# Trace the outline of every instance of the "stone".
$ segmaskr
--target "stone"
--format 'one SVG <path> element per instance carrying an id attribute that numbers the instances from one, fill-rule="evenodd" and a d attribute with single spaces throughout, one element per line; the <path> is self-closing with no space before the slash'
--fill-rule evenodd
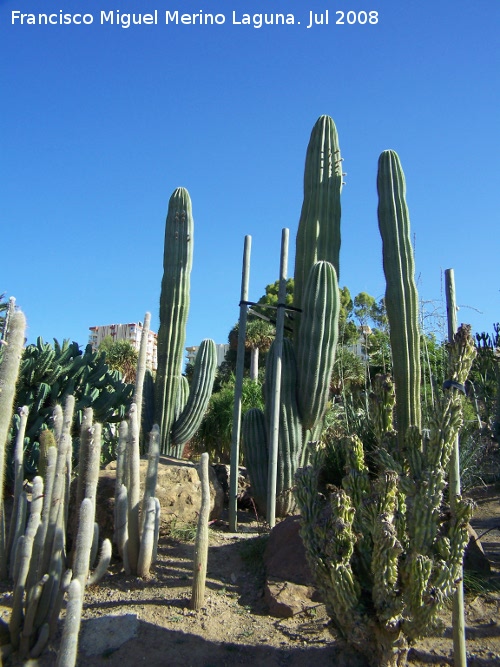
<path id="1" fill-rule="evenodd" d="M 178 523 L 196 523 L 201 503 L 201 484 L 195 463 L 161 456 L 159 461 L 156 494 L 160 502 L 162 522 L 169 522 L 175 518 Z M 108 464 L 100 473 L 97 491 L 96 520 L 99 526 L 100 538 L 113 538 L 114 528 L 114 506 L 116 471 L 116 461 Z M 211 503 L 210 520 L 219 519 L 222 515 L 224 504 L 224 493 L 211 466 L 209 466 L 209 474 Z M 142 458 L 140 463 L 141 485 L 141 499 L 144 489 L 144 482 L 147 466 L 147 458 Z"/>
<path id="2" fill-rule="evenodd" d="M 301 585 L 308 586 L 313 585 L 313 578 L 306 559 L 306 552 L 299 533 L 300 521 L 300 516 L 290 516 L 275 525 L 270 534 L 264 554 L 264 564 L 268 576 Z"/>
<path id="3" fill-rule="evenodd" d="M 81 652 L 88 656 L 98 656 L 116 650 L 126 642 L 136 637 L 138 632 L 139 622 L 137 615 L 135 614 L 126 613 L 106 616 L 85 620 L 82 624 L 82 629 L 79 644 L 79 648 Z"/>
<path id="4" fill-rule="evenodd" d="M 264 600 L 268 606 L 270 615 L 279 618 L 288 618 L 292 616 L 316 605 L 313 601 L 315 594 L 314 588 L 293 583 L 286 581 L 268 578 L 264 590 Z"/>
<path id="5" fill-rule="evenodd" d="M 491 565 L 486 555 L 476 532 L 469 523 L 467 526 L 469 537 L 469 541 L 465 549 L 463 565 L 466 571 L 487 576 L 491 574 Z"/>
<path id="6" fill-rule="evenodd" d="M 279 523 L 272 529 L 263 557 L 266 574 L 266 582 L 264 588 L 264 597 L 271 615 L 283 618 L 292 616 L 309 608 L 316 606 L 321 599 L 314 586 L 312 575 L 306 559 L 306 552 L 299 533 L 300 517 L 296 516 L 289 516 Z"/>

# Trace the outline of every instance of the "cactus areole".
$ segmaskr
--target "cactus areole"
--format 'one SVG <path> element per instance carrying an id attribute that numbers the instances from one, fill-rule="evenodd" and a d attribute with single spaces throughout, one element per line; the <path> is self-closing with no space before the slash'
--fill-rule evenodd
<path id="1" fill-rule="evenodd" d="M 160 425 L 161 449 L 163 453 L 167 453 L 170 447 L 170 433 L 175 416 L 176 397 L 181 371 L 185 341 L 185 330 L 189 307 L 190 276 L 192 265 L 193 237 L 193 222 L 191 202 L 188 191 L 183 188 L 177 188 L 170 197 L 166 222 L 163 266 L 164 270 L 161 288 L 160 303 L 160 323 L 158 335 L 158 366 L 155 387 L 155 422 Z"/>

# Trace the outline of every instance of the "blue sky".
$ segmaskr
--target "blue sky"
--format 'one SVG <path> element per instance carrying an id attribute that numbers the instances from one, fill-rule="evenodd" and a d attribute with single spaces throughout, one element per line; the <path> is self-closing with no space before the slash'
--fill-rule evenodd
<path id="1" fill-rule="evenodd" d="M 311 0 L 60 0 L 0 0 L 1 88 L 0 200 L 2 225 L 1 291 L 14 296 L 28 317 L 28 341 L 70 338 L 85 346 L 89 326 L 142 320 L 145 310 L 152 311 L 152 326 L 157 330 L 165 216 L 170 193 L 180 185 L 191 193 L 195 223 L 194 260 L 186 344 L 195 345 L 207 336 L 226 343 L 228 331 L 237 320 L 244 235 L 252 235 L 250 298 L 256 301 L 278 276 L 281 228 L 290 228 L 290 271 L 292 275 L 295 235 L 301 206 L 304 157 L 311 129 L 319 114 L 331 114 L 337 126 L 347 175 L 342 197 L 342 243 L 339 282 L 356 294 L 362 290 L 380 298 L 385 290 L 376 213 L 376 171 L 379 152 L 390 147 L 398 152 L 405 170 L 420 295 L 431 307 L 443 305 L 443 269 L 454 267 L 460 322 L 470 322 L 476 331 L 489 330 L 500 317 L 500 281 L 498 277 L 499 145 L 499 49 L 500 3 L 496 0 L 443 0 L 433 3 L 410 0 Z M 12 25 L 12 13 L 58 13 L 61 8 L 66 13 L 91 13 L 92 25 Z M 223 26 L 164 25 L 164 10 L 222 13 L 228 18 Z M 158 9 L 159 25 L 118 26 L 100 23 L 100 11 L 147 13 Z M 296 25 L 255 27 L 232 24 L 232 11 L 239 21 L 244 13 L 294 13 Z M 378 11 L 378 25 L 334 25 L 337 11 Z M 310 13 L 328 10 L 330 24 L 306 29 Z"/>

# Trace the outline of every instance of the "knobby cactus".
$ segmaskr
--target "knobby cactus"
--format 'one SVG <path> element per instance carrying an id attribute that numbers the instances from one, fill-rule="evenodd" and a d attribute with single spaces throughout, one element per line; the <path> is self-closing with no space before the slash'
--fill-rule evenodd
<path id="1" fill-rule="evenodd" d="M 379 162 L 378 188 L 380 193 L 379 222 L 384 243 L 384 268 L 388 285 L 386 295 L 391 331 L 391 343 L 395 370 L 395 383 L 388 377 L 376 378 L 371 399 L 371 416 L 378 447 L 367 452 L 357 435 L 329 443 L 314 455 L 312 465 L 299 471 L 296 477 L 296 496 L 302 517 L 301 533 L 310 565 L 335 627 L 342 637 L 364 654 L 370 665 L 393 666 L 405 665 L 409 644 L 430 631 L 447 597 L 451 595 L 461 575 L 461 567 L 471 509 L 468 503 L 458 498 L 456 512 L 446 525 L 442 520 L 442 504 L 451 452 L 461 424 L 463 389 L 475 352 L 469 326 L 461 327 L 450 346 L 447 388 L 435 408 L 428 431 L 422 431 L 420 417 L 417 307 L 418 297 L 414 282 L 408 216 L 404 196 L 404 177 L 396 153 L 386 150 Z M 393 410 L 398 431 L 393 430 Z M 344 465 L 338 465 L 339 452 Z"/>
<path id="2" fill-rule="evenodd" d="M 185 340 L 185 331 L 189 306 L 189 295 L 193 248 L 193 220 L 189 193 L 183 188 L 177 188 L 170 198 L 165 228 L 164 269 L 160 299 L 160 325 L 158 335 L 158 366 L 154 392 L 155 420 L 160 428 L 161 453 L 180 458 L 185 444 L 195 433 L 206 410 L 211 393 L 217 365 L 215 343 L 209 339 L 202 342 L 195 363 L 195 372 L 188 399 L 183 388 L 185 383 L 181 374 Z"/>

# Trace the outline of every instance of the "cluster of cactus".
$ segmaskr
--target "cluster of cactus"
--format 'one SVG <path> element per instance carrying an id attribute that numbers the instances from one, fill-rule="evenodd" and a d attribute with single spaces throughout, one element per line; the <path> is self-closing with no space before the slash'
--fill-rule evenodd
<path id="1" fill-rule="evenodd" d="M 27 405 L 29 410 L 25 447 L 29 455 L 25 461 L 27 472 L 34 474 L 38 463 L 39 435 L 42 430 L 49 427 L 54 404 L 63 404 L 67 396 L 74 395 L 76 401 L 75 405 L 74 434 L 78 434 L 82 424 L 84 411 L 87 407 L 92 407 L 95 419 L 100 423 L 117 422 L 124 418 L 132 397 L 133 385 L 124 383 L 119 372 L 110 370 L 105 360 L 105 355 L 93 351 L 89 344 L 82 355 L 77 343 L 65 340 L 61 346 L 56 339 L 53 346 L 38 338 L 36 344 L 28 345 L 24 352 L 21 364 L 16 399 L 17 405 Z M 14 416 L 13 440 L 17 434 L 20 420 Z"/>
<path id="2" fill-rule="evenodd" d="M 304 198 L 296 241 L 296 258 L 294 280 L 294 339 L 282 341 L 281 392 L 278 446 L 278 463 L 276 493 L 276 516 L 283 516 L 292 511 L 295 503 L 292 491 L 294 475 L 298 467 L 307 461 L 310 451 L 309 443 L 314 441 L 320 432 L 329 397 L 330 380 L 335 359 L 340 304 L 338 282 L 340 239 L 340 194 L 342 187 L 341 159 L 336 128 L 332 118 L 321 115 L 312 130 L 306 157 L 304 183 Z M 252 483 L 252 488 L 259 510 L 264 513 L 267 504 L 268 466 L 271 423 L 271 408 L 276 347 L 273 343 L 267 359 L 264 391 L 265 397 L 265 410 L 253 409 L 246 413 L 243 423 L 242 434 L 246 462 Z"/>
<path id="3" fill-rule="evenodd" d="M 165 229 L 164 268 L 160 299 L 160 323 L 158 335 L 158 365 L 154 389 L 154 420 L 160 427 L 161 453 L 178 458 L 182 456 L 184 446 L 195 433 L 203 417 L 211 394 L 217 366 L 215 343 L 209 339 L 202 341 L 196 357 L 193 377 L 190 386 L 182 373 L 185 339 L 185 331 L 189 306 L 190 273 L 192 265 L 194 229 L 190 196 L 185 188 L 177 188 L 170 197 Z"/>
<path id="4" fill-rule="evenodd" d="M 383 241 L 385 271 L 387 284 L 386 301 L 391 333 L 395 383 L 388 377 L 376 378 L 371 406 L 373 428 L 377 441 L 377 448 L 368 450 L 357 436 L 349 436 L 316 452 L 311 465 L 298 471 L 296 477 L 296 496 L 301 514 L 301 533 L 311 568 L 336 629 L 349 643 L 362 652 L 370 665 L 393 666 L 405 665 L 409 644 L 430 630 L 447 597 L 452 595 L 459 580 L 471 509 L 468 503 L 457 498 L 449 521 L 445 524 L 442 517 L 443 498 L 451 453 L 460 428 L 464 385 L 475 353 L 469 327 L 462 326 L 449 346 L 448 387 L 437 405 L 428 430 L 422 430 L 420 417 L 417 294 L 415 285 L 404 177 L 398 157 L 393 151 L 386 151 L 380 156 L 378 177 L 379 205 L 379 223 Z M 339 449 L 344 465 L 337 467 Z"/>
<path id="5" fill-rule="evenodd" d="M 149 435 L 149 444 L 148 461 L 142 505 L 140 501 L 140 464 L 139 423 L 136 404 L 132 403 L 128 420 L 120 423 L 117 457 L 115 504 L 115 539 L 125 572 L 143 577 L 147 576 L 151 566 L 156 560 L 160 521 L 160 504 L 155 496 L 158 470 L 160 435 L 158 426 L 154 425 Z"/>
<path id="6" fill-rule="evenodd" d="M 22 435 L 16 441 L 16 465 L 15 496 L 9 544 L 11 548 L 5 555 L 10 557 L 10 574 L 14 581 L 13 606 L 9 624 L 11 643 L 14 650 L 19 650 L 21 657 L 37 657 L 55 633 L 65 593 L 76 580 L 80 590 L 78 619 L 81 613 L 82 593 L 85 585 L 98 582 L 105 573 L 111 558 L 111 544 L 108 539 L 103 541 L 100 557 L 94 572 L 89 577 L 89 570 L 97 555 L 99 532 L 95 522 L 96 492 L 100 460 L 101 427 L 93 422 L 91 409 L 86 409 L 81 430 L 79 465 L 75 507 L 79 515 L 69 518 L 69 503 L 72 468 L 71 464 L 73 443 L 71 433 L 74 413 L 75 399 L 71 395 L 66 399 L 64 411 L 58 405 L 54 411 L 53 416 L 56 445 L 48 448 L 44 475 L 33 478 L 29 515 L 27 519 L 28 496 L 22 489 L 24 468 L 22 460 L 23 440 Z M 70 642 L 73 659 L 68 658 L 68 648 L 62 648 L 57 665 L 68 667 L 75 664 L 78 636 L 65 629 L 65 643 Z M 70 554 L 67 538 L 70 533 L 73 537 L 73 547 Z"/>

